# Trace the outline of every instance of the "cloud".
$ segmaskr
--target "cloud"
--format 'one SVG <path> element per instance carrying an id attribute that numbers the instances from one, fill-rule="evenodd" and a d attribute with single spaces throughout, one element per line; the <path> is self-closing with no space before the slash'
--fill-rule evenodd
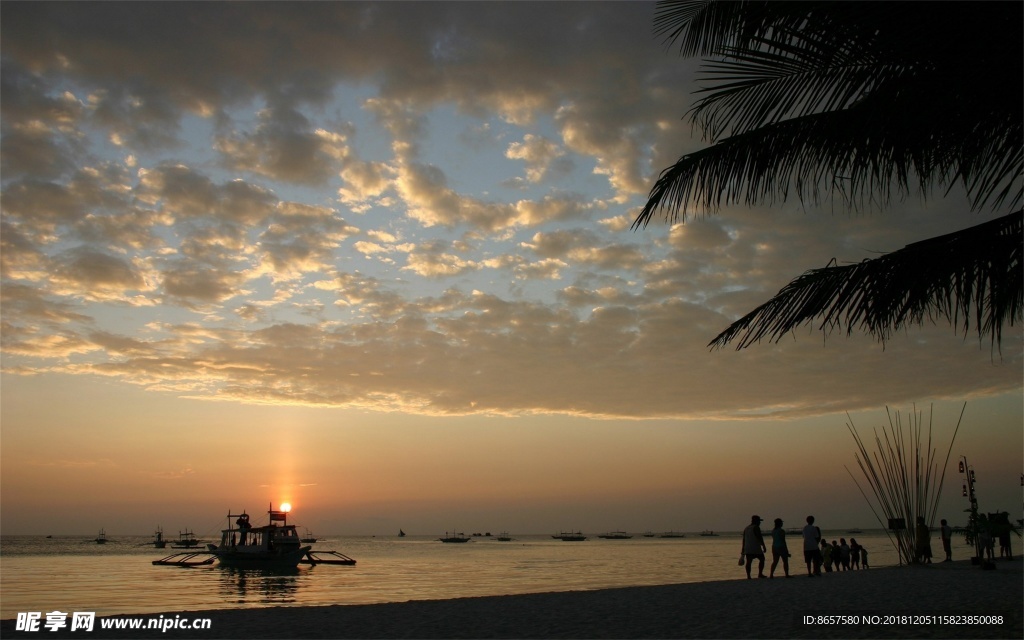
<path id="1" fill-rule="evenodd" d="M 557 173 L 566 173 L 572 169 L 571 160 L 563 159 L 566 152 L 555 143 L 543 137 L 532 134 L 526 134 L 521 142 L 515 142 L 510 144 L 505 153 L 506 158 L 523 160 L 526 166 L 526 179 L 533 183 L 542 182 L 553 169 Z"/>
<path id="2" fill-rule="evenodd" d="M 342 138 L 337 138 L 322 130 L 315 130 L 307 118 L 298 110 L 291 108 L 263 109 L 257 116 L 258 120 L 255 130 L 249 133 L 236 131 L 219 136 L 214 142 L 214 146 L 222 155 L 226 164 L 234 170 L 243 170 L 277 180 L 315 185 L 324 184 L 328 178 L 335 173 L 335 163 L 347 154 Z"/>
<path id="3" fill-rule="evenodd" d="M 803 415 L 943 396 L 991 393 L 1020 386 L 1021 343 L 1011 335 L 997 356 L 939 325 L 909 330 L 882 347 L 858 335 L 822 337 L 810 327 L 782 344 L 709 354 L 704 346 L 720 331 L 808 268 L 854 261 L 975 223 L 960 193 L 926 206 L 908 201 L 889 213 L 842 213 L 842 201 L 726 209 L 713 216 L 631 230 L 633 220 L 659 170 L 704 144 L 685 125 L 694 68 L 650 36 L 654 6 L 646 3 L 551 3 L 468 3 L 310 3 L 202 4 L 2 3 L 0 7 L 2 142 L 0 256 L 5 373 L 98 375 L 191 397 L 225 401 L 362 407 L 443 415 L 555 413 L 623 418 Z"/>
<path id="4" fill-rule="evenodd" d="M 49 270 L 51 277 L 51 284 L 55 292 L 73 296 L 80 296 L 100 300 L 119 300 L 129 291 L 150 291 L 153 287 L 146 280 L 143 273 L 134 265 L 124 259 L 85 247 L 79 247 L 63 253 Z"/>

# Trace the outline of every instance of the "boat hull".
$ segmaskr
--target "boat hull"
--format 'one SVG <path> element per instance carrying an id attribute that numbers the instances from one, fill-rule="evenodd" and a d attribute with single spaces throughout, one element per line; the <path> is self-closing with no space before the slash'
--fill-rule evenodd
<path id="1" fill-rule="evenodd" d="M 295 549 L 290 549 L 272 552 L 248 552 L 236 550 L 214 551 L 220 564 L 227 567 L 254 569 L 288 569 L 297 568 L 298 564 L 310 550 L 311 546 L 305 546 Z"/>

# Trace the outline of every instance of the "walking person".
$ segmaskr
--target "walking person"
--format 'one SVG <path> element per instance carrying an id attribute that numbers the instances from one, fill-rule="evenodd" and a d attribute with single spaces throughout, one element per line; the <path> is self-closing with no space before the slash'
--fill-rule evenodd
<path id="1" fill-rule="evenodd" d="M 766 548 L 760 528 L 760 524 L 763 520 L 757 515 L 753 515 L 751 519 L 751 524 L 744 529 L 742 537 L 742 547 L 741 552 L 745 557 L 745 567 L 747 578 L 751 579 L 751 568 L 753 560 L 757 559 L 759 563 L 758 568 L 758 578 L 766 578 L 763 572 L 765 561 L 765 554 Z"/>
<path id="2" fill-rule="evenodd" d="M 807 524 L 804 528 L 802 533 L 803 537 L 803 543 L 805 561 L 809 577 L 821 577 L 821 571 L 822 557 L 818 548 L 821 538 L 820 528 L 814 525 L 814 516 L 807 516 L 806 520 Z"/>
<path id="3" fill-rule="evenodd" d="M 774 521 L 774 527 L 771 533 L 773 542 L 772 549 L 773 560 L 771 565 L 769 577 L 773 579 L 775 571 L 780 559 L 782 559 L 785 576 L 790 578 L 789 565 L 789 559 L 790 555 L 786 540 L 786 533 L 783 527 L 783 520 L 777 517 Z"/>
<path id="4" fill-rule="evenodd" d="M 952 529 L 948 524 L 946 519 L 940 520 L 941 526 L 940 531 L 945 558 L 943 562 L 948 562 L 952 561 L 951 552 L 951 543 Z"/>
<path id="5" fill-rule="evenodd" d="M 845 538 L 840 538 L 840 562 L 844 571 L 850 570 L 851 549 Z"/>

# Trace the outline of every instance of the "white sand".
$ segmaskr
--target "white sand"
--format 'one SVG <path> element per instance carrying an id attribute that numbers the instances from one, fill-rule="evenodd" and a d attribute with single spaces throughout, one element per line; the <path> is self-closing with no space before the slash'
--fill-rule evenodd
<path id="1" fill-rule="evenodd" d="M 117 631 L 16 633 L 13 620 L 0 623 L 2 637 L 165 638 L 819 638 L 1024 638 L 1024 563 L 1020 560 L 997 562 L 997 570 L 984 571 L 966 561 L 920 566 L 825 574 L 819 579 L 796 573 L 794 578 L 756 579 L 631 588 L 366 605 L 179 612 L 163 613 L 165 620 L 179 614 L 184 618 L 211 617 L 211 631 Z M 1002 616 L 1002 625 L 922 623 L 920 616 Z M 854 624 L 804 624 L 803 616 L 857 616 Z M 862 616 L 882 616 L 879 624 L 866 624 Z M 885 616 L 919 616 L 913 622 Z"/>

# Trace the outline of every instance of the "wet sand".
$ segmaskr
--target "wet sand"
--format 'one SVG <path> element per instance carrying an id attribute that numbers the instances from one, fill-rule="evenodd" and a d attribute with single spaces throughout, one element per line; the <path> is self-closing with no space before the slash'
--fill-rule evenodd
<path id="1" fill-rule="evenodd" d="M 967 561 L 833 573 L 815 579 L 798 572 L 791 578 L 737 580 L 645 587 L 364 605 L 171 612 L 162 614 L 163 619 L 211 618 L 210 630 L 100 630 L 98 620 L 94 632 L 16 632 L 13 619 L 0 623 L 2 637 L 143 638 L 768 638 L 1024 638 L 1024 563 L 1018 558 L 1012 561 L 997 561 L 995 570 L 983 570 Z M 1002 624 L 982 624 L 963 616 L 1002 616 Z M 825 625 L 817 616 L 848 616 Z M 147 614 L 144 619 L 159 618 L 161 614 Z M 869 622 L 865 616 L 880 616 Z"/>

